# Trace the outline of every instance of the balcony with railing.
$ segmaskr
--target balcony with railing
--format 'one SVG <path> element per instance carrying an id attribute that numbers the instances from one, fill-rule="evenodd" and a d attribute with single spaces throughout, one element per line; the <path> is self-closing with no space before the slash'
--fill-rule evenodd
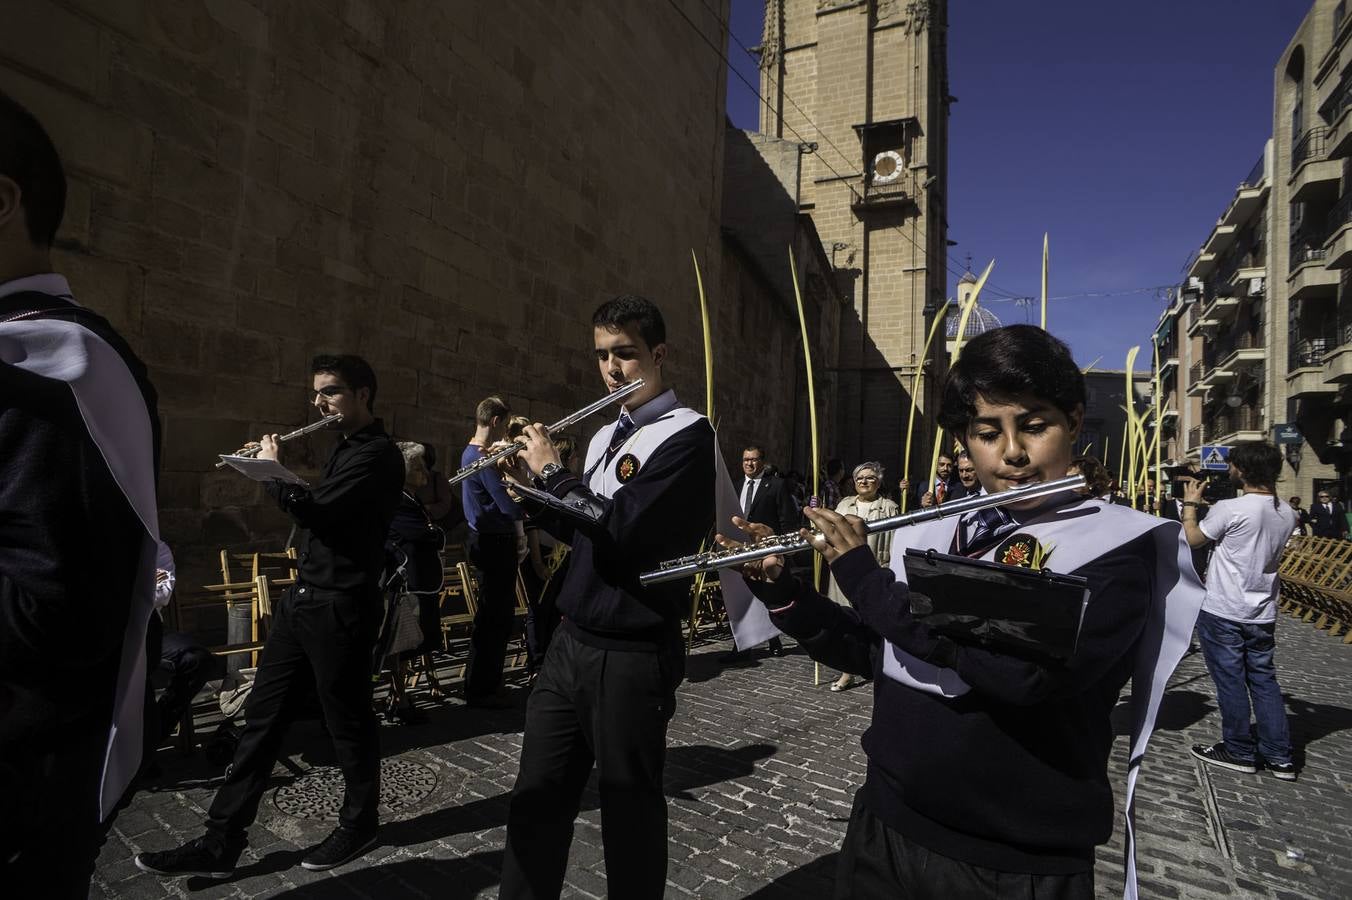
<path id="1" fill-rule="evenodd" d="M 1325 376 L 1328 383 L 1340 385 L 1352 381 L 1352 295 L 1347 287 L 1344 287 L 1344 295 L 1340 298 L 1337 310 L 1336 329 L 1334 337 L 1337 342 L 1328 352 L 1325 357 Z"/>
<path id="2" fill-rule="evenodd" d="M 1328 99 L 1320 108 L 1321 115 L 1330 123 L 1327 141 L 1327 155 L 1334 160 L 1352 155 L 1352 79 L 1345 75 Z"/>
<path id="3" fill-rule="evenodd" d="M 1326 380 L 1325 356 L 1334 348 L 1334 336 L 1329 334 L 1302 337 L 1294 336 L 1290 345 L 1287 376 L 1288 396 L 1294 399 L 1337 393 L 1338 387 Z"/>
<path id="4" fill-rule="evenodd" d="M 1327 159 L 1327 129 L 1323 126 L 1316 126 L 1305 133 L 1292 147 L 1291 156 L 1292 173 L 1288 180 L 1290 188 L 1290 203 L 1309 202 L 1336 192 L 1341 176 L 1342 165 L 1340 160 Z"/>
<path id="5" fill-rule="evenodd" d="M 1325 266 L 1327 255 L 1322 236 L 1310 233 L 1301 233 L 1293 236 L 1290 248 L 1287 280 L 1288 284 L 1287 296 L 1290 301 L 1332 296 L 1336 293 L 1339 277 L 1338 271 Z"/>
<path id="6" fill-rule="evenodd" d="M 1205 426 L 1207 433 L 1213 436 L 1212 443 L 1229 444 L 1237 441 L 1262 439 L 1265 435 L 1265 420 L 1260 410 L 1249 406 L 1223 407 L 1221 412 Z"/>
<path id="7" fill-rule="evenodd" d="M 1193 363 L 1189 370 L 1186 393 L 1191 396 L 1198 396 L 1203 394 L 1209 389 L 1210 385 L 1208 381 L 1209 369 L 1203 362 Z"/>
<path id="8" fill-rule="evenodd" d="M 1205 293 L 1203 297 L 1190 304 L 1186 318 L 1186 330 L 1189 335 L 1194 335 L 1201 329 L 1205 327 L 1212 327 L 1219 323 L 1213 318 L 1209 318 L 1206 314 L 1211 304 L 1211 300 Z"/>
<path id="9" fill-rule="evenodd" d="M 1269 189 L 1269 185 L 1266 175 L 1266 157 L 1262 154 L 1238 187 L 1230 205 L 1221 219 L 1221 224 L 1239 226 L 1249 221 L 1262 206 Z"/>
<path id="10" fill-rule="evenodd" d="M 1267 359 L 1267 351 L 1265 347 L 1264 334 L 1261 330 L 1243 331 L 1227 339 L 1218 341 L 1210 350 L 1213 359 L 1217 360 L 1217 369 L 1233 372 L 1237 372 L 1262 365 Z"/>
<path id="11" fill-rule="evenodd" d="M 1352 268 L 1352 190 L 1341 197 L 1329 212 L 1326 222 L 1327 239 L 1325 244 L 1326 254 L 1325 264 L 1332 268 Z"/>
<path id="12" fill-rule="evenodd" d="M 915 204 L 917 194 L 914 176 L 910 171 L 900 167 L 888 176 L 881 176 L 871 173 L 864 178 L 862 195 L 856 195 L 853 205 L 857 209 L 865 207 L 870 208 L 890 207 Z"/>

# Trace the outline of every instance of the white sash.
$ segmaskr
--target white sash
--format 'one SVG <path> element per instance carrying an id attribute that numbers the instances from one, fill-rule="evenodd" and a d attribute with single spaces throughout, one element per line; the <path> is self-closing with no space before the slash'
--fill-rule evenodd
<path id="1" fill-rule="evenodd" d="M 100 790 L 100 819 L 108 818 L 139 767 L 142 754 L 142 718 L 146 676 L 145 643 L 147 624 L 155 602 L 155 572 L 159 543 L 151 424 L 140 389 L 121 356 L 97 335 L 77 323 L 39 318 L 0 324 L 0 361 L 43 377 L 66 382 L 72 390 L 85 425 L 114 478 L 145 529 L 129 615 L 123 638 L 113 712 Z"/>
<path id="2" fill-rule="evenodd" d="M 1151 602 L 1144 628 L 1138 642 L 1133 670 L 1130 705 L 1132 723 L 1125 809 L 1125 870 L 1124 899 L 1133 900 L 1138 896 L 1135 857 L 1134 796 L 1141 765 L 1168 680 L 1190 644 L 1192 632 L 1205 593 L 1192 564 L 1191 552 L 1178 522 L 1165 520 L 1093 498 L 1068 506 L 1011 533 L 1029 533 L 1051 550 L 1047 569 L 1068 575 L 1119 547 L 1151 532 L 1155 542 L 1156 564 L 1151 581 Z M 959 696 L 971 690 L 955 671 L 928 663 L 884 642 L 883 674 L 912 688 L 950 698 Z M 958 522 L 957 517 L 897 530 L 890 565 L 899 583 L 906 584 L 904 561 L 906 547 L 949 552 Z M 994 546 L 981 558 L 994 559 Z"/>
<path id="3" fill-rule="evenodd" d="M 625 486 L 618 476 L 627 457 L 633 457 L 640 473 L 647 460 L 668 438 L 706 418 L 687 407 L 676 407 L 649 423 L 638 428 L 609 458 L 605 458 L 617 422 L 601 429 L 590 442 L 586 459 L 586 471 L 590 473 L 589 487 L 600 496 L 611 498 Z M 756 646 L 779 634 L 763 604 L 757 603 L 740 574 L 724 569 L 719 574 L 721 590 L 736 646 L 741 649 Z M 742 515 L 737 495 L 714 436 L 715 473 L 716 531 L 738 540 L 747 540 L 746 536 L 732 525 L 732 517 Z"/>

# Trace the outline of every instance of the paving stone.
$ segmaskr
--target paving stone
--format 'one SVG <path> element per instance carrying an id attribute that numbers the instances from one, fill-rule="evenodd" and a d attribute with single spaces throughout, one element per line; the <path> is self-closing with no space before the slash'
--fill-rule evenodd
<path id="1" fill-rule="evenodd" d="M 671 727 L 665 784 L 669 797 L 669 896 L 709 898 L 822 898 L 830 895 L 835 857 L 866 762 L 858 741 L 872 714 L 870 689 L 830 694 L 828 674 L 814 687 L 812 662 L 800 654 L 755 658 L 755 665 L 722 668 L 716 659 L 729 645 L 713 642 L 696 649 Z M 1266 773 L 1248 776 L 1202 769 L 1187 752 L 1192 743 L 1211 743 L 1220 732 L 1213 690 L 1200 654 L 1186 656 L 1173 680 L 1140 780 L 1137 814 L 1139 874 L 1143 897 L 1212 900 L 1219 898 L 1346 898 L 1352 871 L 1352 649 L 1303 623 L 1283 617 L 1278 629 L 1278 671 L 1304 767 L 1296 784 L 1281 783 Z M 198 758 L 161 753 L 165 776 L 155 792 L 142 792 L 119 815 L 102 852 L 91 897 L 104 897 L 364 897 L 379 900 L 437 896 L 496 897 L 508 803 L 519 753 L 522 709 L 483 713 L 452 702 L 428 705 L 429 722 L 416 728 L 383 730 L 385 756 L 400 754 L 437 770 L 438 788 L 417 808 L 403 810 L 381 830 L 385 842 L 362 861 L 328 874 L 299 869 L 300 851 L 324 838 L 333 823 L 292 818 L 271 800 L 275 788 L 331 756 L 318 729 L 300 728 L 292 735 L 234 880 L 222 884 L 194 878 L 160 882 L 129 865 L 137 849 L 163 849 L 198 834 L 219 777 Z M 593 783 L 584 794 L 564 896 L 605 897 L 606 889 L 598 800 Z M 1113 838 L 1097 853 L 1096 894 L 1103 899 L 1120 897 L 1123 878 L 1121 810 L 1128 739 L 1119 734 L 1109 763 L 1119 814 Z"/>

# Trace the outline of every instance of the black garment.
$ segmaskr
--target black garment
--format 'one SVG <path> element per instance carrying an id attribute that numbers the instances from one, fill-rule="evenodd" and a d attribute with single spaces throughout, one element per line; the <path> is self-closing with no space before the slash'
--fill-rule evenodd
<path id="1" fill-rule="evenodd" d="M 300 544 L 298 580 L 322 591 L 369 591 L 377 584 L 385 561 L 384 548 L 387 532 L 400 497 L 404 476 L 403 456 L 387 435 L 380 418 L 337 442 L 325 466 L 321 481 L 312 488 L 269 482 L 265 489 L 306 533 Z"/>
<path id="2" fill-rule="evenodd" d="M 1297 528 L 1295 533 L 1301 536 L 1308 536 L 1310 533 L 1310 527 L 1311 517 L 1308 509 L 1293 507 L 1297 515 Z"/>
<path id="3" fill-rule="evenodd" d="M 517 541 L 515 534 L 481 534 L 471 529 L 467 543 L 468 556 L 478 572 L 479 588 L 469 656 L 465 671 L 464 694 L 467 700 L 483 699 L 493 694 L 502 684 L 506 650 L 511 634 L 516 607 Z"/>
<path id="4" fill-rule="evenodd" d="M 98 820 L 99 786 L 112 718 L 115 684 L 145 530 L 88 432 L 69 385 L 0 362 L 0 883 L 20 896 L 81 896 L 87 894 L 101 833 Z M 148 412 L 158 470 L 159 427 L 155 392 L 140 361 L 103 318 L 64 299 L 37 292 L 0 297 L 0 320 L 28 311 L 58 308 L 62 311 L 39 317 L 78 322 L 113 347 L 136 380 Z M 30 894 L 15 885 L 39 884 Z"/>
<path id="5" fill-rule="evenodd" d="M 763 473 L 745 516 L 748 521 L 768 525 L 778 534 L 797 531 L 803 516 L 796 504 L 787 482 L 781 477 Z M 735 488 L 740 502 L 747 479 L 743 475 L 736 483 Z"/>
<path id="6" fill-rule="evenodd" d="M 658 652 L 609 650 L 583 644 L 566 621 L 555 637 L 530 697 L 519 773 L 510 808 L 500 898 L 554 898 L 560 895 L 581 795 L 595 763 L 598 776 L 608 896 L 618 898 L 662 898 L 665 886 L 667 862 L 666 803 L 662 788 L 666 728 L 675 708 L 675 692 L 684 675 L 684 651 L 678 634 Z"/>
<path id="7" fill-rule="evenodd" d="M 1331 502 L 1331 510 L 1322 503 L 1316 502 L 1308 509 L 1312 530 L 1312 534 L 1317 537 L 1336 538 L 1346 537 L 1347 532 L 1347 521 L 1343 505 L 1338 502 Z"/>
<path id="8" fill-rule="evenodd" d="M 1106 841 L 1112 833 L 1113 802 L 1106 769 L 1113 738 L 1109 716 L 1133 667 L 1135 648 L 1149 612 L 1149 575 L 1154 569 L 1154 540 L 1148 533 L 1073 572 L 1088 579 L 1091 595 L 1076 653 L 1066 664 L 1040 663 L 956 643 L 933 633 L 910 616 L 907 591 L 863 546 L 836 560 L 830 569 L 853 606 L 839 606 L 789 578 L 771 585 L 748 582 L 772 609 L 793 603 L 771 617 L 779 628 L 804 644 L 813 658 L 835 669 L 875 677 L 874 720 L 862 740 L 870 765 L 860 800 L 890 828 L 924 847 L 962 862 L 1006 872 L 1066 874 L 1092 870 L 1095 846 Z M 910 688 L 882 674 L 881 639 L 923 660 L 956 670 L 972 691 L 952 700 Z"/>
<path id="9" fill-rule="evenodd" d="M 970 490 L 960 480 L 956 480 L 951 487 L 946 490 L 945 502 L 948 502 L 974 495 L 979 493 L 980 489 L 979 485 Z"/>
<path id="10" fill-rule="evenodd" d="M 838 900 L 879 897 L 903 897 L 909 900 L 951 900 L 955 898 L 994 898 L 998 900 L 1093 900 L 1093 869 L 1070 874 L 1044 875 L 1006 872 L 970 864 L 937 853 L 890 828 L 856 795 L 847 831 L 838 857 L 834 897 Z"/>
<path id="11" fill-rule="evenodd" d="M 578 638 L 594 645 L 622 649 L 655 649 L 664 643 L 670 631 L 679 630 L 682 613 L 688 609 L 689 583 L 672 582 L 641 588 L 638 574 L 672 558 L 695 552 L 714 522 L 714 432 L 706 420 L 701 420 L 669 437 L 645 459 L 637 475 L 610 498 L 595 498 L 605 512 L 595 525 L 577 525 L 575 531 L 555 535 L 572 546 L 569 569 L 558 600 L 561 614 L 578 626 Z M 567 471 L 556 473 L 544 487 L 561 499 L 573 489 L 587 490 L 578 477 Z"/>
<path id="12" fill-rule="evenodd" d="M 226 779 L 209 809 L 208 836 L 216 844 L 240 841 L 255 812 L 285 735 L 312 678 L 346 783 L 345 801 L 339 816 L 340 824 L 361 830 L 375 827 L 377 814 L 379 766 L 378 726 L 372 706 L 371 658 L 382 618 L 379 579 L 385 556 L 385 540 L 405 481 L 402 455 L 377 421 L 339 441 L 326 465 L 323 479 L 312 489 L 272 483 L 268 492 L 306 529 L 298 580 L 277 605 L 245 711 L 246 723 Z"/>
<path id="13" fill-rule="evenodd" d="M 607 498 L 594 494 L 574 475 L 557 472 L 545 485 L 553 495 L 580 501 L 594 513 L 571 534 L 555 534 L 573 547 L 558 604 L 563 617 L 528 703 L 521 764 L 511 803 L 501 897 L 558 897 L 567 860 L 573 824 L 593 761 L 598 767 L 609 896 L 629 898 L 661 897 L 665 881 L 667 824 L 661 777 L 667 723 L 675 709 L 675 691 L 684 675 L 680 618 L 690 589 L 684 582 L 641 588 L 637 575 L 663 560 L 694 552 L 714 522 L 714 441 L 712 427 L 703 418 L 669 436 L 643 460 L 636 474 Z M 640 427 L 674 404 L 674 396 L 665 394 L 634 412 Z"/>
<path id="14" fill-rule="evenodd" d="M 165 632 L 159 613 L 150 615 L 147 637 L 147 687 L 143 721 L 143 759 L 148 762 L 159 745 L 170 736 L 196 696 L 211 676 L 219 661 L 207 649 L 193 642 L 191 638 L 181 632 Z M 156 685 L 164 686 L 157 701 L 155 695 Z"/>
<path id="15" fill-rule="evenodd" d="M 417 596 L 419 605 L 419 625 L 424 641 L 417 647 L 400 655 L 402 660 L 441 649 L 439 601 L 445 574 L 439 554 L 445 543 L 444 532 L 432 522 L 420 499 L 404 490 L 391 522 L 386 543 L 387 567 L 392 560 L 403 567 L 400 590 Z M 387 584 L 398 573 L 387 571 L 385 575 Z"/>
<path id="16" fill-rule="evenodd" d="M 211 804 L 207 826 L 208 838 L 218 846 L 240 841 L 255 815 L 286 731 L 297 712 L 298 693 L 310 683 L 305 673 L 311 672 L 346 786 L 339 824 L 361 830 L 373 829 L 377 823 L 379 792 L 378 723 L 372 706 L 371 655 L 381 617 L 378 593 L 373 586 L 368 592 L 321 593 L 304 584 L 289 589 L 275 610 L 255 681 L 245 707 L 246 725 L 225 780 Z"/>

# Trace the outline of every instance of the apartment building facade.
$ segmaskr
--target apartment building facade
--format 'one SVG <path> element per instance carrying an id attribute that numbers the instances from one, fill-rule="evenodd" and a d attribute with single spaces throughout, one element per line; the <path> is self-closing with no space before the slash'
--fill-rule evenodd
<path id="1" fill-rule="evenodd" d="M 1201 446 L 1264 439 L 1297 428 L 1301 441 L 1282 444 L 1286 460 L 1278 486 L 1281 494 L 1309 499 L 1315 491 L 1330 486 L 1346 497 L 1352 487 L 1352 287 L 1352 182 L 1347 167 L 1352 155 L 1352 15 L 1346 0 L 1316 0 L 1274 69 L 1273 129 L 1261 160 L 1237 188 L 1233 198 L 1188 266 L 1185 279 L 1153 336 L 1160 349 L 1162 384 L 1166 399 L 1178 412 L 1169 430 L 1169 457 L 1197 459 Z"/>

